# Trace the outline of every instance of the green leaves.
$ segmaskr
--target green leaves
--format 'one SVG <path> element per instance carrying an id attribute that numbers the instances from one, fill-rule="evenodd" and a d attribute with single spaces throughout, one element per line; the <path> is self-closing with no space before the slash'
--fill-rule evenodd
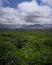
<path id="1" fill-rule="evenodd" d="M 51 65 L 52 63 L 52 30 L 51 32 L 49 31 L 22 31 L 10 32 L 2 31 L 4 32 L 0 32 L 0 64 L 5 65 L 49 65 L 50 64 Z"/>

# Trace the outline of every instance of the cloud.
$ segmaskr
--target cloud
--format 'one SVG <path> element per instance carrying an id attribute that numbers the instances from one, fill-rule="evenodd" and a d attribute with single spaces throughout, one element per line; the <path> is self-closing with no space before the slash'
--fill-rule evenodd
<path id="1" fill-rule="evenodd" d="M 20 25 L 24 24 L 28 25 L 33 24 L 43 24 L 47 23 L 51 24 L 52 22 L 52 18 L 51 11 L 52 13 L 52 8 L 49 7 L 45 5 L 39 6 L 35 0 L 34 0 L 30 2 L 25 2 L 19 3 L 17 9 L 16 9 L 9 7 L 0 7 L 0 23 L 7 24 L 15 24 Z M 7 0 L 5 0 L 5 1 L 6 1 Z"/>
<path id="2" fill-rule="evenodd" d="M 16 9 L 8 7 L 4 8 L 1 8 L 0 13 L 0 23 L 9 24 L 20 24 L 20 17 L 18 16 L 19 14 Z"/>
<path id="3" fill-rule="evenodd" d="M 52 6 L 52 0 L 42 0 L 43 2 L 44 3 L 50 6 L 51 8 Z"/>
<path id="4" fill-rule="evenodd" d="M 26 22 L 39 23 L 52 23 L 50 22 L 51 18 L 49 17 L 51 13 L 51 9 L 47 6 L 39 6 L 35 0 L 34 0 L 30 2 L 22 2 L 22 3 L 18 5 L 19 10 L 24 13 L 25 13 L 25 20 Z"/>

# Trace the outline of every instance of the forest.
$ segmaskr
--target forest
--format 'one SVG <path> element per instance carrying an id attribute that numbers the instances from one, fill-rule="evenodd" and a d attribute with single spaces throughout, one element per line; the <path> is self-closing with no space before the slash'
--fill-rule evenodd
<path id="1" fill-rule="evenodd" d="M 34 30 L 30 31 L 26 30 L 27 31 L 0 31 L 0 65 L 52 65 L 52 31 L 46 31 L 38 30 Z"/>

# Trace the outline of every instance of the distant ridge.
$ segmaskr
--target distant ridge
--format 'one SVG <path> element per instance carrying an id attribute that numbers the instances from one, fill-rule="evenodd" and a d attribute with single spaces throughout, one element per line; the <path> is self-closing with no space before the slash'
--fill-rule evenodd
<path id="1" fill-rule="evenodd" d="M 28 25 L 23 25 L 25 24 L 21 25 L 14 25 L 4 24 L 0 24 L 0 30 L 14 30 L 23 29 L 27 29 L 28 30 L 29 29 L 34 30 L 38 29 L 43 30 L 52 30 L 52 24 L 40 24 Z"/>

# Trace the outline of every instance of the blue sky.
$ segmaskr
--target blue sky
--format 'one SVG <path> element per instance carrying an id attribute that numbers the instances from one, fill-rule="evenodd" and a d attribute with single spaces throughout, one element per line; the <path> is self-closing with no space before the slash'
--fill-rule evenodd
<path id="1" fill-rule="evenodd" d="M 3 7 L 7 7 L 8 6 L 14 8 L 16 8 L 18 4 L 25 1 L 29 2 L 33 0 L 9 0 L 9 4 L 5 2 L 4 3 Z M 42 4 L 41 0 L 36 0 L 39 5 Z"/>
<path id="2" fill-rule="evenodd" d="M 4 7 L 11 6 L 9 7 L 16 8 L 19 3 L 26 1 L 28 1 L 28 2 L 32 0 L 9 0 L 9 4 L 5 3 L 4 2 Z"/>
<path id="3" fill-rule="evenodd" d="M 20 25 L 25 24 L 26 25 L 39 24 L 52 24 L 52 0 L 0 0 L 0 23 L 5 24 L 15 24 Z"/>
<path id="4" fill-rule="evenodd" d="M 8 6 L 14 8 L 16 8 L 18 4 L 25 1 L 29 2 L 33 0 L 2 0 L 0 1 L 3 1 L 4 4 L 3 7 L 7 7 Z M 49 3 L 51 2 L 52 5 L 52 1 L 50 0 L 51 1 L 49 2 L 49 0 L 36 0 L 39 6 L 40 5 L 48 5 L 49 7 L 48 1 Z M 6 3 L 6 1 L 10 2 L 8 3 Z M 52 7 L 51 5 L 50 7 Z M 44 3 L 43 4 L 43 2 L 44 2 Z"/>

